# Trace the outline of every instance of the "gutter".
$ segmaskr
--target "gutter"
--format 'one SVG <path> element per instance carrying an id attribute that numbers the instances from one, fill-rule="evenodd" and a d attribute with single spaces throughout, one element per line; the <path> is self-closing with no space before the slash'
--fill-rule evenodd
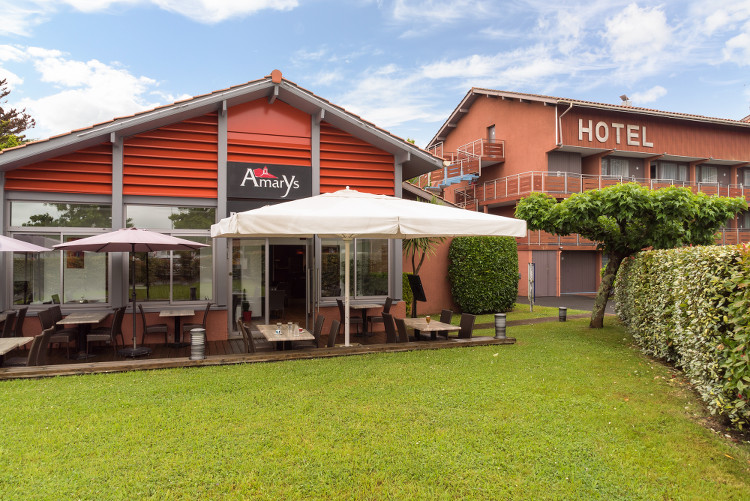
<path id="1" fill-rule="evenodd" d="M 573 103 L 571 102 L 566 110 L 558 117 L 556 125 L 556 134 L 557 146 L 560 147 L 563 145 L 562 138 L 562 120 L 563 116 L 569 112 L 573 108 Z"/>

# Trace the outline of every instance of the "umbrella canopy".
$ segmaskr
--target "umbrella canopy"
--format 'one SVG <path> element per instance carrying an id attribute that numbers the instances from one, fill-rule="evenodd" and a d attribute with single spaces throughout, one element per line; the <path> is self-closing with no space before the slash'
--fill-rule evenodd
<path id="1" fill-rule="evenodd" d="M 47 248 L 26 242 L 9 237 L 0 235 L 0 252 L 43 252 L 53 250 Z"/>
<path id="2" fill-rule="evenodd" d="M 148 252 L 164 250 L 195 250 L 208 245 L 152 231 L 134 228 L 122 228 L 114 231 L 55 245 L 55 249 L 65 250 L 99 252 L 131 252 L 131 269 L 133 289 L 133 348 L 120 350 L 121 355 L 134 357 L 149 354 L 151 349 L 136 347 L 136 301 L 134 252 Z"/>
<path id="3" fill-rule="evenodd" d="M 355 237 L 401 239 L 429 237 L 481 236 L 513 236 L 520 237 L 526 235 L 526 221 L 435 204 L 412 201 L 385 195 L 375 195 L 347 189 L 264 207 L 236 214 L 221 220 L 211 228 L 212 237 L 275 237 L 279 236 L 337 238 L 343 238 L 345 243 L 345 344 L 349 346 L 349 242 Z"/>

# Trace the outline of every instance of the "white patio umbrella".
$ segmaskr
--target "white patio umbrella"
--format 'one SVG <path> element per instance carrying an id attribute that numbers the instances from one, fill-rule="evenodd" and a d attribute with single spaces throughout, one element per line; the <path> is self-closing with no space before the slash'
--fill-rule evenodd
<path id="1" fill-rule="evenodd" d="M 97 252 L 131 252 L 131 272 L 133 288 L 132 294 L 133 304 L 133 348 L 126 348 L 118 352 L 124 356 L 134 357 L 150 354 L 150 349 L 144 347 L 138 348 L 136 344 L 136 295 L 135 272 L 135 252 L 148 252 L 164 250 L 194 250 L 208 245 L 147 230 L 132 228 L 122 228 L 114 231 L 55 245 L 54 249 Z"/>
<path id="2" fill-rule="evenodd" d="M 375 195 L 352 190 L 348 188 L 343 190 L 268 206 L 235 214 L 211 226 L 212 237 L 240 238 L 245 237 L 274 237 L 283 236 L 307 238 L 316 235 L 323 238 L 343 238 L 345 246 L 345 345 L 349 346 L 349 250 L 351 240 L 357 237 L 399 239 L 430 237 L 479 236 L 526 236 L 526 221 L 434 204 L 418 202 L 384 195 Z"/>

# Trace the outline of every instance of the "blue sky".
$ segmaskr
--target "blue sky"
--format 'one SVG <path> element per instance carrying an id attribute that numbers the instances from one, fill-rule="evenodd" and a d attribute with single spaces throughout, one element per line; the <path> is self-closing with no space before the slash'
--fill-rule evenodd
<path id="1" fill-rule="evenodd" d="M 397 0 L 0 0 L 0 78 L 7 78 L 12 91 L 8 105 L 25 108 L 38 122 L 28 137 L 43 138 L 178 100 L 254 80 L 280 68 L 284 77 L 402 137 L 415 139 L 423 147 L 472 86 L 541 94 L 616 104 L 623 93 L 637 106 L 739 120 L 750 114 L 750 0 L 575 1 Z"/>

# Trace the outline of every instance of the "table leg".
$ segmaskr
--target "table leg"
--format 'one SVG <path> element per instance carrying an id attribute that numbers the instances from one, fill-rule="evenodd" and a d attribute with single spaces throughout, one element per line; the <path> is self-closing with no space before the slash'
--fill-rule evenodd
<path id="1" fill-rule="evenodd" d="M 362 309 L 362 326 L 363 324 L 362 331 L 362 336 L 365 337 L 368 335 L 367 326 L 367 309 Z"/>
<path id="2" fill-rule="evenodd" d="M 71 356 L 71 359 L 76 360 L 83 360 L 94 357 L 96 356 L 92 354 L 88 354 L 84 347 L 86 341 L 86 337 L 90 329 L 90 324 L 78 324 L 78 335 L 76 341 L 76 347 L 77 353 Z"/>
<path id="3" fill-rule="evenodd" d="M 181 316 L 174 316 L 175 328 L 174 338 L 174 342 L 169 346 L 173 348 L 181 348 L 191 345 L 187 342 L 181 342 Z"/>

